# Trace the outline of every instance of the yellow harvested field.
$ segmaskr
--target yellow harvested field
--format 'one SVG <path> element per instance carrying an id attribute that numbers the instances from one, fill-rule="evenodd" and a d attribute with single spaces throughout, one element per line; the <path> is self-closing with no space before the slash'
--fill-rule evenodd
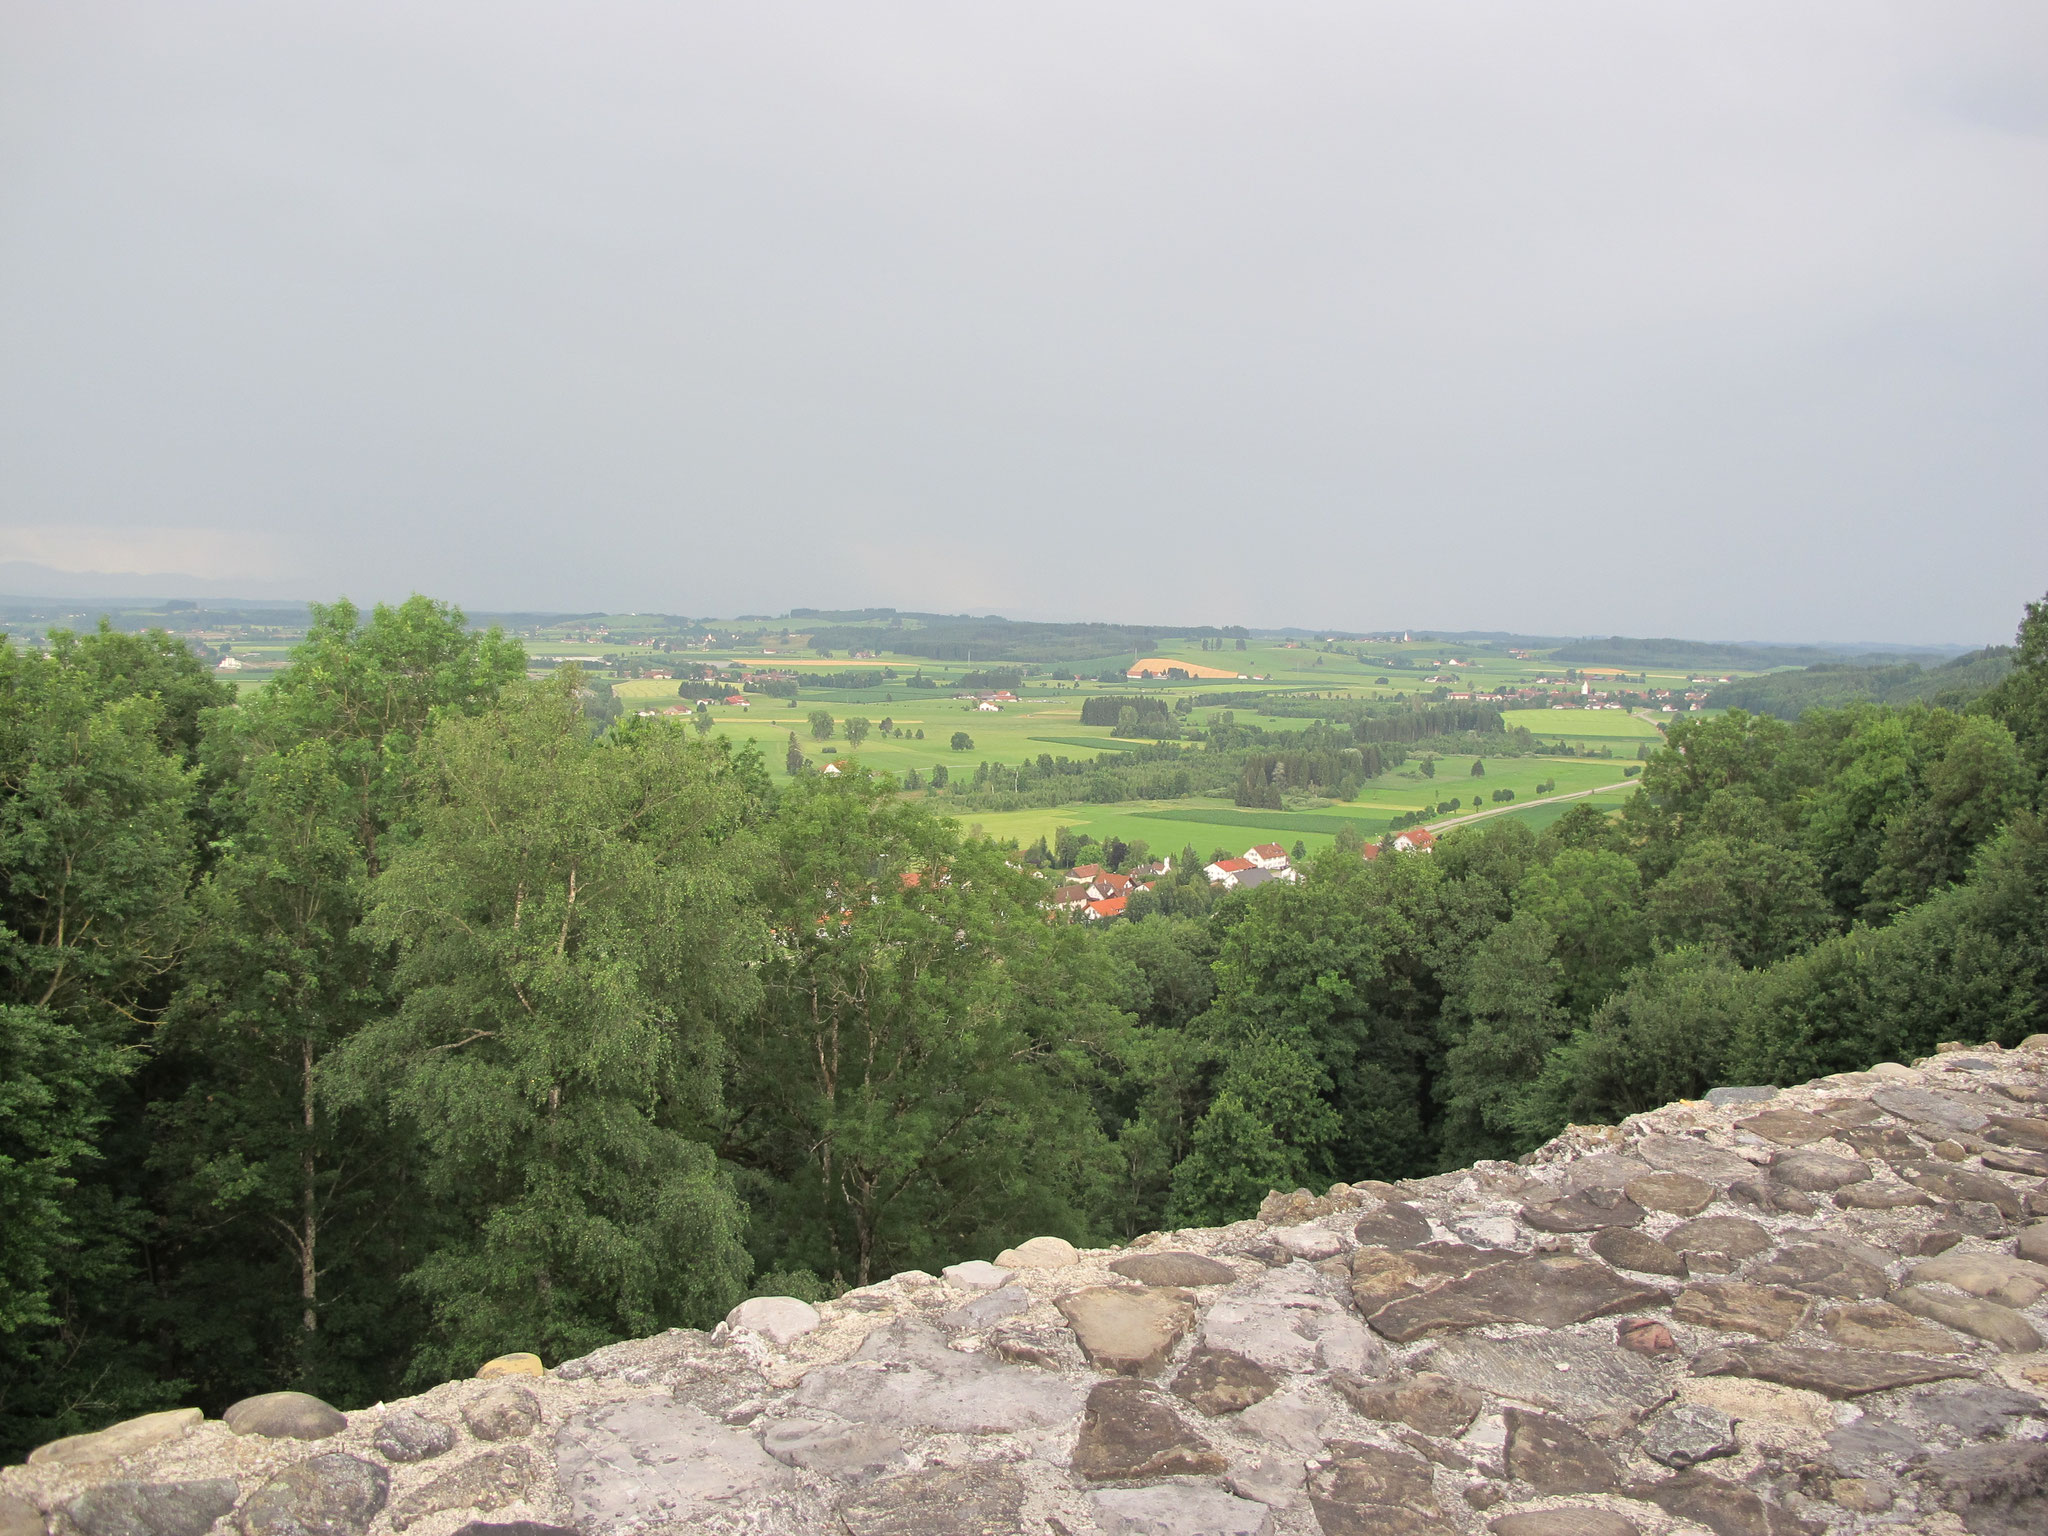
<path id="1" fill-rule="evenodd" d="M 1126 675 L 1135 679 L 1147 671 L 1162 678 L 1169 668 L 1177 668 L 1198 679 L 1237 679 L 1241 674 L 1237 671 L 1220 669 L 1182 660 L 1157 657 L 1149 657 L 1134 662 Z"/>

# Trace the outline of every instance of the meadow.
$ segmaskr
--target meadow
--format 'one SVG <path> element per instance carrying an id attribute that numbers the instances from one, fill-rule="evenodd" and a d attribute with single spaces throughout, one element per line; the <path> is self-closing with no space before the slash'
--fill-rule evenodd
<path id="1" fill-rule="evenodd" d="M 1247 679 L 1101 680 L 1129 663 L 1126 657 L 1072 663 L 1073 679 L 1032 676 L 997 713 L 952 696 L 969 665 L 890 655 L 857 659 L 756 651 L 702 652 L 676 660 L 677 669 L 699 660 L 771 668 L 797 674 L 872 670 L 874 685 L 853 689 L 804 686 L 798 702 L 752 693 L 746 708 L 715 703 L 708 708 L 718 733 L 755 744 L 780 779 L 791 733 L 812 765 L 852 762 L 903 778 L 913 769 L 926 778 L 940 764 L 960 778 L 982 763 L 1017 764 L 1046 754 L 1080 760 L 1138 744 L 1080 722 L 1083 701 L 1095 694 L 1201 695 L 1190 722 L 1209 724 L 1238 696 L 1284 692 L 1317 698 L 1417 697 L 1439 687 L 1478 692 L 1558 674 L 1542 663 L 1421 642 L 1404 646 L 1366 645 L 1373 661 L 1330 647 L 1253 642 L 1243 652 L 1161 648 L 1150 654 L 1190 666 L 1242 670 Z M 1429 779 L 1413 761 L 1366 784 L 1355 799 L 1283 811 L 1244 809 L 1216 796 L 1106 804 L 1076 802 L 1044 809 L 956 813 L 969 832 L 1026 846 L 1064 826 L 1096 838 L 1145 843 L 1155 854 L 1194 846 L 1204 856 L 1265 841 L 1321 849 L 1349 826 L 1368 839 L 1456 797 L 1461 805 L 1430 816 L 1433 823 L 1458 820 L 1480 809 L 1545 826 L 1577 801 L 1496 809 L 1490 795 L 1505 788 L 1526 803 L 1546 784 L 1558 795 L 1600 791 L 1592 802 L 1612 810 L 1635 788 L 1621 779 L 1641 747 L 1661 740 L 1657 723 L 1622 710 L 1507 710 L 1506 724 L 1528 727 L 1539 740 L 1612 756 L 1488 758 L 1484 778 L 1472 778 L 1470 757 L 1441 758 Z M 612 685 L 626 710 L 665 708 L 678 702 L 675 682 L 631 679 Z M 1265 716 L 1251 696 L 1234 709 L 1239 720 L 1273 732 L 1303 729 L 1311 718 Z M 848 716 L 864 716 L 875 729 L 857 750 L 846 740 L 842 723 Z M 808 716 L 819 708 L 834 716 L 835 732 L 822 741 L 813 735 Z M 937 688 L 910 689 L 907 680 L 920 670 Z M 949 739 L 964 730 L 974 744 L 956 753 Z M 905 735 L 879 733 L 884 717 Z"/>
<path id="2" fill-rule="evenodd" d="M 1411 766 L 1368 782 L 1354 802 L 1338 802 L 1300 811 L 1250 810 L 1207 797 L 1101 805 L 1081 803 L 1012 812 L 959 812 L 957 819 L 972 832 L 1025 846 L 1063 826 L 1098 839 L 1142 840 L 1153 853 L 1173 852 L 1190 843 L 1206 857 L 1218 847 L 1237 854 L 1253 843 L 1276 842 L 1290 849 L 1298 839 L 1312 851 L 1327 846 L 1348 822 L 1367 840 L 1377 840 L 1397 817 L 1457 797 L 1462 808 L 1431 821 L 1452 820 L 1471 811 L 1477 794 L 1481 809 L 1491 809 L 1494 789 L 1514 789 L 1518 801 L 1534 797 L 1538 783 L 1554 782 L 1557 795 L 1604 788 L 1619 783 L 1626 768 L 1615 761 L 1547 758 L 1489 758 L 1485 778 L 1470 777 L 1471 758 L 1439 758 L 1436 778 L 1425 779 Z M 1542 827 L 1575 804 L 1570 801 L 1501 811 Z M 1633 784 L 1590 798 L 1604 809 L 1617 808 L 1634 789 Z"/>

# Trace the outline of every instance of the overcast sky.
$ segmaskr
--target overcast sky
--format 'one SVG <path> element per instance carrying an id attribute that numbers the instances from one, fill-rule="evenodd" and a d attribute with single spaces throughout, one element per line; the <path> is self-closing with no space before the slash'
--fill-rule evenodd
<path id="1" fill-rule="evenodd" d="M 697 614 L 868 604 L 1018 616 L 1928 642 L 2006 639 L 2048 568 L 2048 4 L 1943 0 L 1296 3 L 826 3 L 0 0 L 0 557 L 75 571 L 177 571 L 252 593 L 386 597 L 417 589 L 480 607 L 651 609 Z"/>

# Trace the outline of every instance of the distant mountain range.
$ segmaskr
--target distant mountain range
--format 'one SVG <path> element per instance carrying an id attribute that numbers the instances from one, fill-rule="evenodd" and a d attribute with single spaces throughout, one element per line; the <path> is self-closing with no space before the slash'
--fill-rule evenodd
<path id="1" fill-rule="evenodd" d="M 246 602 L 305 601 L 304 583 L 269 582 L 242 578 L 207 578 L 177 573 L 153 572 L 70 572 L 26 561 L 0 561 L 0 594 L 10 597 L 72 601 L 231 598 Z"/>
<path id="2" fill-rule="evenodd" d="M 1419 640 L 1547 651 L 1560 664 L 1633 668 L 1681 666 L 1698 671 L 1765 669 L 1855 662 L 1866 666 L 1957 657 L 1977 649 L 1966 645 L 1907 645 L 1885 642 L 1803 643 L 1559 636 L 1392 625 L 1361 633 L 1329 628 L 1039 622 L 984 615 L 926 613 L 882 607 L 830 610 L 794 606 L 783 615 L 742 614 L 734 622 L 784 625 L 813 632 L 817 644 L 850 649 L 886 637 L 890 651 L 935 659 L 1058 661 L 1148 649 L 1167 639 L 1210 638 L 1228 643 L 1253 634 L 1294 638 L 1325 637 L 1349 641 L 1406 632 Z M 166 572 L 71 572 L 21 560 L 0 561 L 0 614 L 91 622 L 95 605 L 171 607 L 200 600 L 213 609 L 299 608 L 309 599 L 305 583 L 202 577 Z M 495 611 L 466 604 L 474 620 L 523 627 L 608 617 L 595 611 Z"/>

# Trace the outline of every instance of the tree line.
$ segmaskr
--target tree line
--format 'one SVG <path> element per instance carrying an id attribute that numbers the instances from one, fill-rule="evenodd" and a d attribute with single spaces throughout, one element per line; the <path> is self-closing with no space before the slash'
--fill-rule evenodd
<path id="1" fill-rule="evenodd" d="M 419 597 L 394 608 L 323 607 L 284 671 L 240 701 L 169 636 L 96 633 L 0 651 L 0 978 L 0 1444 L 7 1452 L 142 1410 L 295 1386 L 350 1407 L 461 1373 L 510 1348 L 562 1359 L 612 1339 L 710 1323 L 749 1291 L 820 1296 L 910 1267 L 930 1268 L 1048 1230 L 1086 1243 L 1246 1215 L 1269 1187 L 1426 1172 L 1531 1147 L 1570 1120 L 1608 1119 L 1727 1080 L 1791 1081 L 1960 1038 L 2016 1040 L 2048 1018 L 2048 603 L 2030 607 L 2011 675 L 1966 710 L 1862 704 L 1789 722 L 1737 713 L 1677 721 L 1621 817 L 1578 808 L 1537 835 L 1508 817 L 1444 837 L 1433 855 L 1319 854 L 1300 883 L 1217 896 L 1183 849 L 1174 871 L 1108 926 L 1055 919 L 1027 859 L 961 831 L 926 800 L 861 770 L 774 786 L 757 755 L 664 718 L 608 720 L 570 669 L 530 682 L 517 644 Z"/>

